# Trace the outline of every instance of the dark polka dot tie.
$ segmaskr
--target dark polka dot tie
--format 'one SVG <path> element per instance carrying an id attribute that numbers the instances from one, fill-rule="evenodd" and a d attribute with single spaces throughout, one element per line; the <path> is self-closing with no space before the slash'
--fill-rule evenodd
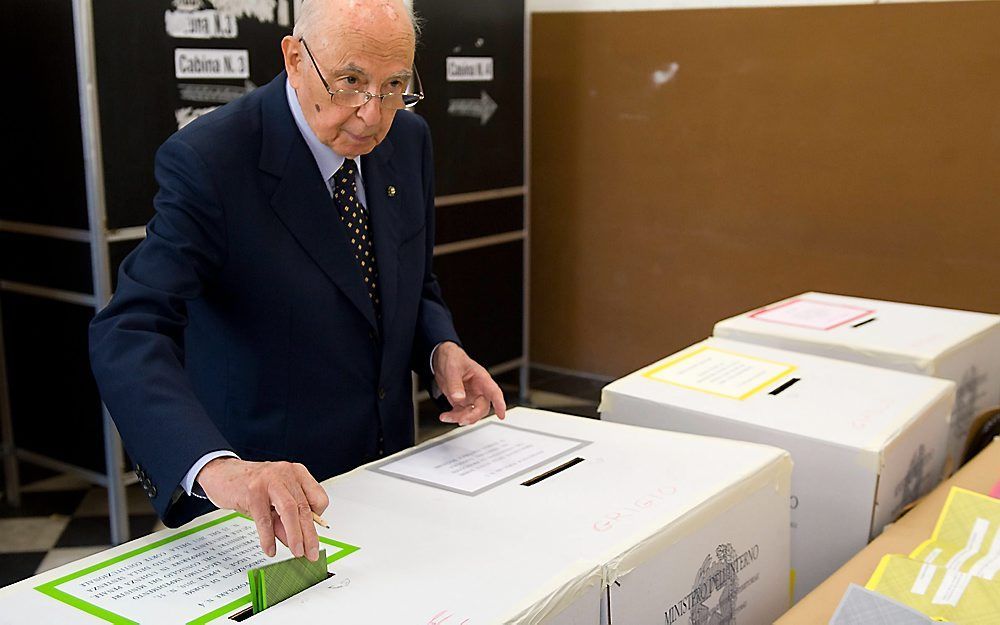
<path id="1" fill-rule="evenodd" d="M 381 321 L 381 308 L 378 287 L 378 273 L 371 229 L 368 217 L 358 198 L 356 185 L 355 162 L 346 158 L 344 163 L 333 176 L 334 182 L 333 198 L 340 220 L 346 229 L 354 256 L 374 309 L 377 320 Z"/>

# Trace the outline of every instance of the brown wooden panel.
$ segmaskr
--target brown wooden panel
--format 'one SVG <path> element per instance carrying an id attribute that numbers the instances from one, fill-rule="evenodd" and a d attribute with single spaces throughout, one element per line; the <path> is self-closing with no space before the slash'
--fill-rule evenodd
<path id="1" fill-rule="evenodd" d="M 983 2 L 605 13 L 535 14 L 532 41 L 532 361 L 617 376 L 705 337 L 719 319 L 800 291 L 817 290 L 985 311 L 1000 311 L 1000 77 L 1000 2 Z"/>

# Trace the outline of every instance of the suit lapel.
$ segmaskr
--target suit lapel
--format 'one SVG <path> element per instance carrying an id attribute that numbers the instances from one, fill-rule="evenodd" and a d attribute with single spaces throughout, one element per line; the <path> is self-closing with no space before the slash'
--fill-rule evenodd
<path id="1" fill-rule="evenodd" d="M 388 329 L 394 318 L 398 303 L 397 293 L 399 266 L 399 237 L 398 226 L 403 208 L 403 197 L 400 181 L 392 165 L 391 158 L 393 151 L 391 142 L 386 138 L 371 154 L 362 157 L 362 174 L 365 190 L 367 207 L 374 232 L 374 243 L 380 283 L 379 287 L 382 304 L 383 328 Z M 394 190 L 390 196 L 390 186 Z"/>
<path id="2" fill-rule="evenodd" d="M 268 86 L 274 90 L 267 94 L 263 103 L 263 139 L 260 168 L 280 177 L 271 199 L 271 205 L 278 217 L 308 254 L 347 297 L 376 330 L 378 329 L 373 308 L 363 284 L 344 229 L 335 210 L 326 185 L 318 172 L 316 164 L 289 111 L 284 90 L 284 72 Z M 376 222 L 376 254 L 380 253 Z M 383 261 L 378 257 L 380 272 Z"/>

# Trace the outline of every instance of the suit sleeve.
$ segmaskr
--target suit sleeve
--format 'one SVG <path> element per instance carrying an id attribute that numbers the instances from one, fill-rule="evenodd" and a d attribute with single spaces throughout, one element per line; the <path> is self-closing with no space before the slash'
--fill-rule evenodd
<path id="1" fill-rule="evenodd" d="M 127 452 L 133 461 L 157 512 L 167 525 L 179 525 L 211 508 L 207 501 L 177 494 L 183 477 L 197 460 L 210 451 L 232 449 L 199 401 L 184 367 L 184 332 L 188 320 L 186 304 L 198 296 L 226 262 L 225 219 L 218 193 L 201 157 L 188 145 L 174 136 L 156 154 L 155 173 L 160 189 L 154 200 L 156 214 L 147 226 L 147 237 L 125 260 L 119 269 L 117 289 L 110 303 L 92 321 L 89 335 L 92 368 L 103 399 L 120 432 Z"/>
<path id="2" fill-rule="evenodd" d="M 423 143 L 421 164 L 424 202 L 426 209 L 426 236 L 424 273 L 422 290 L 417 321 L 412 367 L 422 378 L 427 379 L 431 376 L 429 362 L 431 352 L 435 346 L 447 340 L 462 345 L 454 326 L 451 313 L 444 301 L 437 278 L 433 272 L 433 256 L 435 233 L 435 226 L 433 156 L 429 128 L 420 117 Z"/>

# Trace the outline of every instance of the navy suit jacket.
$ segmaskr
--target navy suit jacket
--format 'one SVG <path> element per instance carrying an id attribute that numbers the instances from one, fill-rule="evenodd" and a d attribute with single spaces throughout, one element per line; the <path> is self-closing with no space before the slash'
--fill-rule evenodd
<path id="1" fill-rule="evenodd" d="M 100 391 L 156 510 L 167 525 L 176 526 L 212 508 L 208 501 L 178 493 L 182 477 L 201 456 L 216 449 L 230 449 L 245 459 L 301 461 L 320 481 L 380 456 L 379 432 L 387 454 L 414 444 L 410 371 L 428 375 L 430 350 L 441 341 L 459 341 L 431 267 L 434 231 L 434 192 L 430 135 L 425 121 L 409 111 L 399 111 L 385 140 L 360 160 L 381 283 L 382 323 L 377 323 L 357 263 L 322 176 L 289 111 L 282 72 L 273 82 L 199 119 L 170 137 L 157 152 L 154 171 L 160 188 L 145 240 L 122 262 L 114 299 L 90 324 L 91 360 Z"/>

